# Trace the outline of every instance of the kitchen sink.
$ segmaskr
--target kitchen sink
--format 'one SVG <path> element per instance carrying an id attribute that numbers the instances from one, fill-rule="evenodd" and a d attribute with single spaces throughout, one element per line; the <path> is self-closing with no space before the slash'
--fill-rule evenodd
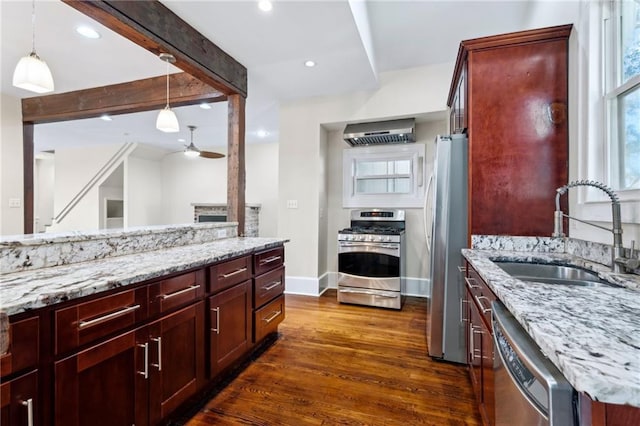
<path id="1" fill-rule="evenodd" d="M 578 267 L 535 263 L 507 262 L 496 261 L 495 264 L 512 276 L 523 281 L 552 284 L 567 285 L 573 285 L 589 287 L 617 287 L 617 285 L 608 282 L 598 277 L 596 273 Z"/>

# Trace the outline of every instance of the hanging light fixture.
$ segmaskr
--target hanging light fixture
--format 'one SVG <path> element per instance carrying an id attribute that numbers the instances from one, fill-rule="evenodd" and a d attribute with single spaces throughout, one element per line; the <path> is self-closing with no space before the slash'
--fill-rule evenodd
<path id="1" fill-rule="evenodd" d="M 170 109 L 169 102 L 169 64 L 175 62 L 175 58 L 173 55 L 166 53 L 161 53 L 159 56 L 160 59 L 166 62 L 167 66 L 166 73 L 166 98 L 167 100 L 165 108 L 160 111 L 157 117 L 156 124 L 156 128 L 161 131 L 170 133 L 179 131 L 179 124 L 175 113 Z"/>
<path id="2" fill-rule="evenodd" d="M 200 156 L 200 150 L 194 145 L 193 138 L 193 133 L 196 128 L 196 126 L 190 125 L 186 127 L 188 127 L 191 133 L 191 140 L 189 145 L 185 146 L 184 155 L 190 157 L 196 157 Z"/>
<path id="3" fill-rule="evenodd" d="M 54 84 L 51 72 L 46 63 L 36 54 L 35 45 L 35 0 L 32 0 L 32 50 L 30 54 L 21 58 L 14 71 L 13 78 L 13 86 L 37 93 L 46 93 L 54 90 Z"/>

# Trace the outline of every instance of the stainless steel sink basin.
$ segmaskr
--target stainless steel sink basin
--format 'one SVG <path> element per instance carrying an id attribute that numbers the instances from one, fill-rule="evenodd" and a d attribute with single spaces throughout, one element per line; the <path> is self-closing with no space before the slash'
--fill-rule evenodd
<path id="1" fill-rule="evenodd" d="M 601 286 L 610 287 L 616 287 L 616 285 L 603 280 L 594 272 L 576 267 L 546 264 L 529 263 L 509 262 L 499 262 L 493 262 L 513 277 L 524 281 L 564 285 L 574 285 L 592 287 L 597 287 Z"/>

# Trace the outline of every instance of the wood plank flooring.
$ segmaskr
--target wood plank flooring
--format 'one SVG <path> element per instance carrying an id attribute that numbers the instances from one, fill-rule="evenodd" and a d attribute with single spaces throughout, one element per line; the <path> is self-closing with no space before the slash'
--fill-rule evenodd
<path id="1" fill-rule="evenodd" d="M 424 333 L 426 318 L 426 302 L 422 299 L 408 297 L 402 311 L 337 304 L 335 289 L 318 298 L 292 295 L 286 295 L 286 318 L 279 328 L 279 339 L 206 404 L 205 408 L 185 424 L 192 426 L 218 425 L 481 425 L 480 418 L 465 367 L 431 360 L 426 354 L 426 339 Z"/>

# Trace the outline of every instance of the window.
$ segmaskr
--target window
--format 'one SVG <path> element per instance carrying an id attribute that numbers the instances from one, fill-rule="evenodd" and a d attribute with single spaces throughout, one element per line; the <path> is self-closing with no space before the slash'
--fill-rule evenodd
<path id="1" fill-rule="evenodd" d="M 640 0 L 620 0 L 610 2 L 608 14 L 605 19 L 605 97 L 607 104 L 607 117 L 610 160 L 610 184 L 617 190 L 640 189 Z"/>
<path id="2" fill-rule="evenodd" d="M 423 169 L 425 146 L 419 143 L 414 144 L 351 148 L 343 151 L 343 207 L 422 207 L 424 192 L 424 173 Z"/>

